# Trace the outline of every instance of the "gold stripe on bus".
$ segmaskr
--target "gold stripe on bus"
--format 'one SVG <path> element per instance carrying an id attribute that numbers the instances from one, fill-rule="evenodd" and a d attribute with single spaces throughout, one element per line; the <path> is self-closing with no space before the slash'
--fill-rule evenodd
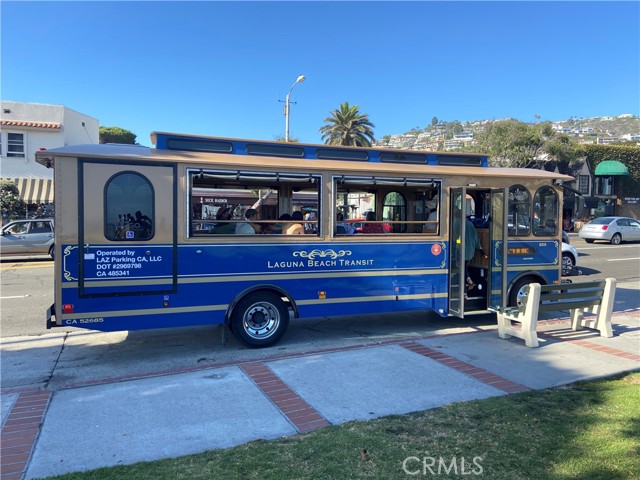
<path id="1" fill-rule="evenodd" d="M 136 316 L 141 315 L 156 315 L 167 314 L 203 312 L 227 310 L 228 308 L 228 304 L 224 304 L 222 305 L 210 305 L 189 307 L 167 308 L 160 308 L 133 310 L 105 311 L 64 314 L 60 315 L 62 321 L 77 319 L 93 319 L 103 317 Z"/>
<path id="2" fill-rule="evenodd" d="M 442 292 L 443 293 L 421 294 L 399 295 L 386 295 L 366 297 L 345 297 L 337 298 L 315 299 L 297 301 L 296 303 L 301 306 L 306 305 L 329 304 L 354 303 L 363 303 L 371 301 L 393 301 L 416 300 L 420 300 L 436 298 L 444 298 L 448 296 L 448 293 Z"/>
<path id="3" fill-rule="evenodd" d="M 520 266 L 511 266 L 507 268 L 507 271 L 529 271 L 550 270 L 559 270 L 561 266 L 557 265 L 534 265 L 536 266 L 528 265 L 524 265 Z"/>
<path id="4" fill-rule="evenodd" d="M 375 271 L 365 271 L 347 272 L 343 271 L 337 272 L 274 274 L 239 275 L 235 275 L 215 277 L 205 277 L 189 278 L 182 277 L 178 279 L 178 283 L 207 283 L 211 282 L 215 283 L 222 282 L 239 282 L 249 280 L 255 281 L 259 280 L 263 281 L 268 280 L 289 280 L 335 278 L 362 277 L 381 276 L 394 276 L 398 275 L 409 276 L 424 275 L 447 274 L 447 270 L 437 269 L 430 270 L 397 270 Z"/>
<path id="5" fill-rule="evenodd" d="M 448 274 L 447 270 L 441 269 L 409 270 L 399 270 L 394 270 L 381 271 L 333 272 L 311 273 L 293 273 L 244 275 L 179 277 L 178 284 L 209 283 L 233 282 L 252 281 L 316 279 L 329 278 L 360 277 L 383 276 L 392 276 L 401 275 L 406 276 L 429 275 L 439 275 Z M 122 280 L 87 282 L 85 284 L 85 288 L 90 288 L 155 285 L 166 285 L 172 283 L 172 279 L 159 279 L 147 281 L 143 279 L 139 280 Z M 67 282 L 62 285 L 62 288 L 77 288 L 79 282 Z"/>

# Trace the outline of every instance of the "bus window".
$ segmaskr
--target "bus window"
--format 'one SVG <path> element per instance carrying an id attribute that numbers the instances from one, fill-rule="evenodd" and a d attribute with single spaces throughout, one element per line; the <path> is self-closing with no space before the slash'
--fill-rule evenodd
<path id="1" fill-rule="evenodd" d="M 149 180 L 139 173 L 131 172 L 124 172 L 113 176 L 105 185 L 105 217 L 104 234 L 107 239 L 112 241 L 121 240 L 137 241 L 152 239 L 154 230 L 154 192 Z"/>
<path id="2" fill-rule="evenodd" d="M 409 234 L 413 233 L 434 235 L 438 233 L 437 217 L 437 200 L 440 196 L 440 182 L 430 179 L 386 178 L 380 177 L 334 177 L 334 185 L 336 214 L 341 213 L 344 222 L 353 227 L 354 233 L 371 234 Z M 336 234 L 343 235 L 342 229 L 336 229 Z M 376 224 L 384 228 L 371 227 Z M 436 214 L 428 217 L 435 210 Z M 375 218 L 371 213 L 375 213 Z"/>
<path id="3" fill-rule="evenodd" d="M 290 174 L 247 172 L 223 172 L 194 170 L 189 172 L 189 179 L 191 204 L 189 232 L 191 236 L 220 235 L 240 235 L 251 230 L 246 228 L 246 212 L 251 209 L 259 212 L 249 222 L 254 232 L 260 234 L 281 234 L 285 225 L 279 218 L 286 214 L 291 215 L 295 212 L 300 212 L 305 233 L 319 235 L 318 216 L 320 178 L 306 174 Z M 236 231 L 238 224 L 242 227 Z"/>
<path id="4" fill-rule="evenodd" d="M 406 222 L 407 218 L 407 210 L 406 201 L 403 195 L 399 192 L 394 191 L 386 194 L 383 201 L 383 218 L 390 226 L 391 231 L 395 233 L 401 233 L 406 231 L 407 227 L 406 223 L 399 223 L 402 222 Z"/>
<path id="5" fill-rule="evenodd" d="M 508 213 L 508 232 L 509 236 L 525 236 L 529 235 L 531 228 L 530 223 L 531 197 L 529 192 L 523 185 L 513 185 L 509 190 Z"/>
<path id="6" fill-rule="evenodd" d="M 558 227 L 559 207 L 558 196 L 555 190 L 549 186 L 543 186 L 537 190 L 534 196 L 533 207 L 533 211 L 534 235 L 541 236 L 556 235 L 558 232 Z"/>

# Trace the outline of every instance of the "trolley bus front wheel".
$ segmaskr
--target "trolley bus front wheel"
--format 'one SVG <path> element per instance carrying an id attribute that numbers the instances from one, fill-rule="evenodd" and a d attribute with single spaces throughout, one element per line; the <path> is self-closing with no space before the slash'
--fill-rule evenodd
<path id="1" fill-rule="evenodd" d="M 256 292 L 242 299 L 233 310 L 230 321 L 233 333 L 243 343 L 252 347 L 266 347 L 277 343 L 284 334 L 288 326 L 289 320 L 289 312 L 287 307 L 279 296 L 271 292 Z"/>
<path id="2" fill-rule="evenodd" d="M 525 277 L 520 279 L 516 282 L 511 290 L 509 297 L 509 307 L 518 307 L 523 305 L 525 297 L 526 297 L 525 290 L 526 285 L 536 282 L 537 280 L 531 277 Z"/>

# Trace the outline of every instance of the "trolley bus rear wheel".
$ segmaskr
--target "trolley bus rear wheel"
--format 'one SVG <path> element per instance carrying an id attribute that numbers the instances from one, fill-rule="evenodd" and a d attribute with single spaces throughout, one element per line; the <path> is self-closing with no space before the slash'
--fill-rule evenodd
<path id="1" fill-rule="evenodd" d="M 270 292 L 256 292 L 242 299 L 233 310 L 230 321 L 233 333 L 243 343 L 252 347 L 264 347 L 272 345 L 279 341 L 287 329 L 289 321 L 289 312 L 285 304 L 279 296 Z"/>

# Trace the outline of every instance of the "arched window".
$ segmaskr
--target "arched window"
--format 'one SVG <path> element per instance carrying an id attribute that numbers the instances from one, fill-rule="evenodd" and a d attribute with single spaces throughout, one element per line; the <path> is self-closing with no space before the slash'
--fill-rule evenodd
<path id="1" fill-rule="evenodd" d="M 559 202 L 557 193 L 551 186 L 543 186 L 538 189 L 534 195 L 533 210 L 533 221 L 534 235 L 539 236 L 557 235 L 558 231 L 559 209 Z"/>
<path id="2" fill-rule="evenodd" d="M 399 192 L 390 192 L 385 195 L 383 202 L 383 220 L 389 222 L 392 233 L 400 233 L 405 232 L 407 228 L 406 224 L 392 223 L 393 222 L 403 222 L 407 220 L 407 203 L 405 197 Z"/>
<path id="3" fill-rule="evenodd" d="M 151 184 L 147 178 L 137 172 L 124 172 L 115 175 L 108 180 L 105 187 L 105 237 L 109 240 L 128 241 L 150 240 L 154 234 L 154 192 Z"/>
<path id="4" fill-rule="evenodd" d="M 531 197 L 529 192 L 523 185 L 514 185 L 509 189 L 508 212 L 508 230 L 509 236 L 528 236 L 531 230 Z"/>

